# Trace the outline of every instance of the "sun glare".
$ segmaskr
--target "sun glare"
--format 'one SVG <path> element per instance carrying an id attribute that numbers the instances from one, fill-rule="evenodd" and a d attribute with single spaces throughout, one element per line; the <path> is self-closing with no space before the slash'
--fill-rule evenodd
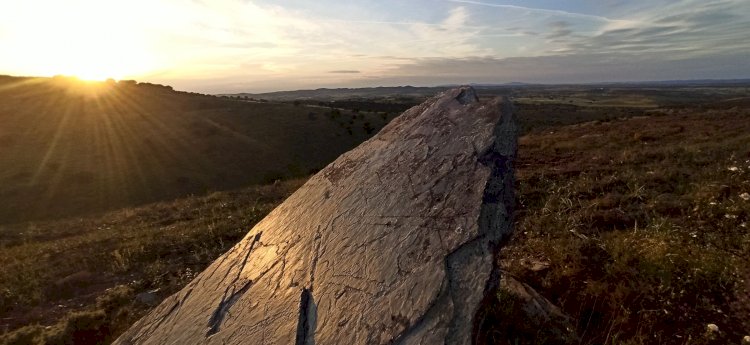
<path id="1" fill-rule="evenodd" d="M 146 74 L 155 68 L 155 62 L 149 51 L 145 35 L 136 22 L 124 22 L 138 17 L 136 13 L 129 13 L 128 7 L 107 1 L 74 0 L 70 2 L 48 2 L 44 11 L 36 11 L 33 18 L 17 18 L 11 27 L 16 38 L 11 47 L 17 57 L 15 62 L 16 69 L 30 75 L 64 75 L 75 76 L 83 80 L 104 80 L 108 78 L 120 79 Z"/>

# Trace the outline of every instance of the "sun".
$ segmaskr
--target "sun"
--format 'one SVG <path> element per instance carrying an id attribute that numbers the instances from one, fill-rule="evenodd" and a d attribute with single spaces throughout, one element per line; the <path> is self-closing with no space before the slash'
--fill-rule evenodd
<path id="1" fill-rule="evenodd" d="M 87 44 L 87 42 L 82 42 L 79 46 L 67 53 L 61 55 L 54 62 L 47 64 L 45 74 L 59 74 L 75 76 L 82 80 L 101 81 L 109 78 L 122 79 L 147 72 L 151 65 L 146 53 L 138 51 L 130 51 L 116 47 L 105 47 L 98 45 Z"/>
<path id="2" fill-rule="evenodd" d="M 13 66 L 24 74 L 45 76 L 62 75 L 74 76 L 84 80 L 122 79 L 142 75 L 154 70 L 156 62 L 148 45 L 148 38 L 145 32 L 138 27 L 137 22 L 128 22 L 123 19 L 139 18 L 135 13 L 128 13 L 129 7 L 121 6 L 109 1 L 72 0 L 68 2 L 55 1 L 46 3 L 44 11 L 35 11 L 33 18 L 20 18 L 9 25 L 13 39 L 8 45 L 10 49 L 4 51 L 12 52 Z M 29 13 L 28 9 L 21 9 L 16 13 Z M 17 6 L 24 6 L 23 1 Z"/>
<path id="3" fill-rule="evenodd" d="M 116 79 L 122 79 L 148 72 L 150 65 L 147 55 L 141 52 L 123 50 L 116 47 L 103 47 L 99 45 L 93 45 L 82 42 L 78 47 L 57 57 L 54 61 L 46 62 L 39 69 L 41 75 L 60 75 L 75 76 L 82 80 L 95 81 L 102 81 L 109 78 Z"/>

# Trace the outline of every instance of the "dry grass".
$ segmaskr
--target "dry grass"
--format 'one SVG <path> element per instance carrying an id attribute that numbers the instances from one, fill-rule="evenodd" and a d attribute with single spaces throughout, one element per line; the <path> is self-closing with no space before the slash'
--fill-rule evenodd
<path id="1" fill-rule="evenodd" d="M 750 113 L 746 110 L 722 110 L 705 112 L 589 123 L 529 134 L 521 139 L 518 169 L 518 207 L 516 236 L 502 254 L 502 265 L 507 272 L 531 285 L 576 320 L 581 344 L 715 344 L 738 343 L 750 329 L 750 300 L 748 294 L 750 247 L 750 202 L 741 196 L 750 190 Z M 537 343 L 535 334 L 518 334 L 505 337 L 523 343 Z M 709 323 L 717 324 L 721 333 L 708 336 L 706 330 Z"/>
<path id="2" fill-rule="evenodd" d="M 158 301 L 179 290 L 199 272 L 243 237 L 249 229 L 302 184 L 304 180 L 291 180 L 270 185 L 183 199 L 113 212 L 97 217 L 18 225 L 5 228 L 0 241 L 0 328 L 11 332 L 0 338 L 0 344 L 53 343 L 107 343 L 153 306 L 137 302 L 135 295 L 154 290 Z"/>
<path id="3" fill-rule="evenodd" d="M 743 193 L 750 193 L 750 115 L 740 103 L 739 108 L 697 112 L 692 108 L 655 112 L 669 115 L 622 120 L 618 117 L 644 114 L 640 109 L 584 109 L 557 104 L 525 105 L 518 107 L 525 129 L 533 131 L 521 139 L 518 169 L 518 209 L 516 235 L 501 255 L 504 270 L 533 287 L 574 319 L 582 344 L 714 344 L 737 343 L 750 329 L 750 271 L 746 268 L 750 251 L 750 201 L 743 198 Z M 0 331 L 9 331 L 0 338 L 0 344 L 71 343 L 108 343 L 152 307 L 136 301 L 137 294 L 153 290 L 159 300 L 180 289 L 304 181 L 296 180 L 265 186 L 182 199 L 80 219 L 46 221 L 0 226 Z M 545 329 L 532 325 L 517 326 L 521 318 L 503 293 L 498 294 L 504 303 L 494 303 L 491 318 L 497 327 L 488 335 L 494 343 L 539 344 L 552 341 Z M 319 114 L 312 122 L 328 119 L 338 131 L 351 124 L 338 114 Z M 706 335 L 707 323 L 719 325 L 720 334 Z M 603 120 L 565 127 L 559 125 L 595 119 Z"/>

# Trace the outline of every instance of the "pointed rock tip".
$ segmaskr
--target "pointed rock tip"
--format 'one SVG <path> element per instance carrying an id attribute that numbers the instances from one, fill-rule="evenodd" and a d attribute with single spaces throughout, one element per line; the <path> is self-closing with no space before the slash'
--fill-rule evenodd
<path id="1" fill-rule="evenodd" d="M 457 94 L 455 97 L 456 100 L 463 105 L 474 103 L 479 101 L 478 97 L 474 88 L 470 86 L 463 86 L 454 90 L 454 93 L 457 92 Z"/>
<path id="2" fill-rule="evenodd" d="M 195 278 L 191 285 L 161 304 L 122 335 L 114 344 L 125 345 L 178 344 L 216 344 L 239 345 L 265 342 L 279 344 L 470 344 L 481 335 L 477 334 L 480 308 L 494 293 L 500 277 L 495 258 L 504 237 L 512 232 L 513 192 L 513 168 L 516 134 L 497 124 L 512 111 L 509 103 L 500 108 L 495 103 L 479 104 L 475 90 L 468 86 L 448 90 L 401 114 L 371 139 L 333 161 L 251 229 L 247 236 Z"/>

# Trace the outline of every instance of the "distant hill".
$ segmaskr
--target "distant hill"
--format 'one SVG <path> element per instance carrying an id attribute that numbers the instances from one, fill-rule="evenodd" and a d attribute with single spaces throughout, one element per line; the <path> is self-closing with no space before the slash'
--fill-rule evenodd
<path id="1" fill-rule="evenodd" d="M 694 80 L 670 80 L 650 81 L 628 82 L 598 83 L 602 85 L 628 85 L 641 87 L 646 86 L 679 86 L 683 87 L 694 86 L 709 86 L 713 87 L 730 86 L 732 87 L 737 86 L 750 86 L 750 79 L 696 79 Z"/>
<path id="2" fill-rule="evenodd" d="M 293 176 L 302 176 L 322 167 L 376 132 L 390 119 L 387 115 L 299 105 L 250 102 L 176 91 L 168 86 L 130 81 L 89 83 L 67 78 L 25 78 L 0 76 L 0 185 L 0 224 L 22 221 L 80 215 L 215 190 L 223 190 Z"/>
<path id="3" fill-rule="evenodd" d="M 445 90 L 459 86 L 462 84 L 448 84 L 436 86 L 420 86 L 377 87 L 355 88 L 322 88 L 311 90 L 301 90 L 260 93 L 238 93 L 221 95 L 226 96 L 271 101 L 335 101 L 359 99 L 413 99 L 417 104 L 425 99 Z M 470 83 L 480 95 L 504 95 L 525 90 L 548 91 L 554 91 L 573 88 L 577 90 L 594 89 L 601 87 L 615 87 L 627 89 L 652 87 L 663 88 L 714 87 L 734 87 L 741 86 L 750 87 L 750 79 L 703 79 L 697 80 L 636 81 L 632 82 L 606 82 L 571 84 L 550 84 L 517 82 L 501 83 Z"/>
<path id="4" fill-rule="evenodd" d="M 369 99 L 376 98 L 423 98 L 428 97 L 451 88 L 450 86 L 429 87 L 399 86 L 397 87 L 381 87 L 359 88 L 322 88 L 311 90 L 305 90 L 283 91 L 264 93 L 247 93 L 225 94 L 228 96 L 279 101 L 306 100 L 323 100 L 330 101 L 361 98 Z"/>
<path id="5" fill-rule="evenodd" d="M 400 112 L 447 87 L 387 87 L 304 90 L 258 94 L 239 94 L 222 97 L 175 91 L 168 86 L 131 81 L 86 83 L 68 78 L 25 78 L 0 76 L 0 224 L 87 214 L 216 190 L 224 190 L 307 174 L 318 169 L 371 136 Z M 742 107 L 748 104 L 746 86 L 740 81 L 685 81 L 685 85 L 632 83 L 585 85 L 475 85 L 480 97 L 512 95 L 518 108 L 518 115 L 525 131 L 604 118 L 609 119 L 642 115 L 663 107 L 695 107 L 722 108 Z"/>

